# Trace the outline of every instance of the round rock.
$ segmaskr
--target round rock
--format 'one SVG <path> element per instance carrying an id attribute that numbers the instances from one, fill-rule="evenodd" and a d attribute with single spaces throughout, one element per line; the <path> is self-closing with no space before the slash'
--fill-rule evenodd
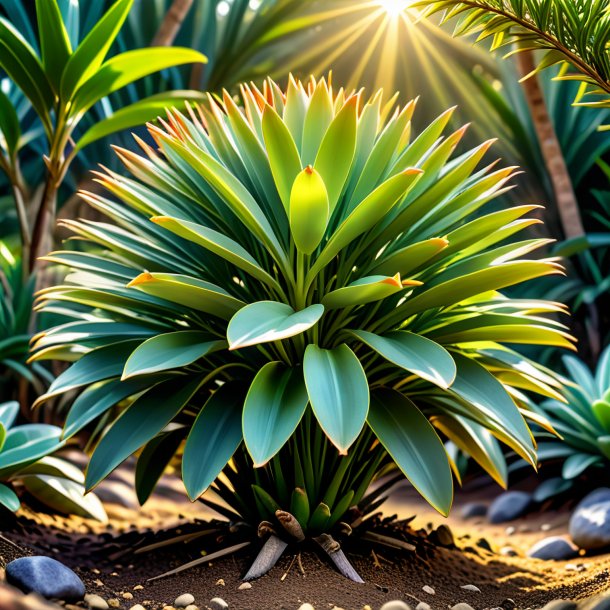
<path id="1" fill-rule="evenodd" d="M 298 610 L 315 610 L 313 606 L 312 605 L 308 603 L 305 603 L 301 605 Z"/>
<path id="2" fill-rule="evenodd" d="M 466 603 L 459 603 L 451 607 L 451 610 L 474 610 L 474 608 L 468 604 Z"/>
<path id="3" fill-rule="evenodd" d="M 603 501 L 601 502 L 577 506 L 570 519 L 569 526 L 569 532 L 573 541 L 579 548 L 589 550 L 597 550 L 610 546 L 610 501 Z"/>
<path id="4" fill-rule="evenodd" d="M 6 581 L 27 593 L 33 592 L 49 599 L 59 599 L 69 602 L 82 600 L 85 594 L 85 587 L 82 581 L 72 570 L 56 560 L 45 556 L 33 556 L 16 559 L 6 566 Z"/>
<path id="5" fill-rule="evenodd" d="M 596 596 L 585 602 L 578 609 L 587 610 L 610 610 L 610 595 L 602 594 L 603 595 Z"/>
<path id="6" fill-rule="evenodd" d="M 487 515 L 490 522 L 495 524 L 502 523 L 514 520 L 524 515 L 528 510 L 532 503 L 532 498 L 530 494 L 520 491 L 508 491 L 500 495 L 493 501 L 488 510 Z"/>
<path id="7" fill-rule="evenodd" d="M 578 548 L 568 540 L 561 536 L 553 536 L 542 539 L 532 546 L 526 554 L 530 557 L 545 560 L 565 560 L 575 558 L 578 554 Z"/>
<path id="8" fill-rule="evenodd" d="M 404 602 L 400 600 L 393 600 L 386 603 L 382 606 L 380 610 L 412 610 L 411 607 Z"/>
<path id="9" fill-rule="evenodd" d="M 230 607 L 229 606 L 226 601 L 225 601 L 221 598 L 217 597 L 210 599 L 210 608 L 213 610 L 226 610 Z"/>
<path id="10" fill-rule="evenodd" d="M 100 596 L 96 594 L 88 594 L 84 596 L 84 600 L 91 610 L 108 610 L 109 606 L 105 599 Z"/>
<path id="11" fill-rule="evenodd" d="M 478 517 L 482 517 L 486 515 L 488 510 L 488 505 L 478 502 L 470 502 L 463 505 L 460 514 L 463 519 L 468 519 Z"/>
<path id="12" fill-rule="evenodd" d="M 424 602 L 419 602 L 417 606 L 416 605 L 416 610 L 431 610 L 431 606 L 428 604 Z"/>
<path id="13" fill-rule="evenodd" d="M 176 598 L 173 605 L 177 608 L 185 608 L 190 605 L 194 603 L 195 599 L 193 595 L 189 593 L 184 593 Z"/>

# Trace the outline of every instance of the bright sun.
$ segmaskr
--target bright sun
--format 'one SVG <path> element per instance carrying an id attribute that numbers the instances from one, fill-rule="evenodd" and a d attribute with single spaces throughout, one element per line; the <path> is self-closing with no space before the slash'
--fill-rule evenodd
<path id="1" fill-rule="evenodd" d="M 383 8 L 387 12 L 388 16 L 393 17 L 397 17 L 412 3 L 411 0 L 378 0 L 379 6 Z"/>

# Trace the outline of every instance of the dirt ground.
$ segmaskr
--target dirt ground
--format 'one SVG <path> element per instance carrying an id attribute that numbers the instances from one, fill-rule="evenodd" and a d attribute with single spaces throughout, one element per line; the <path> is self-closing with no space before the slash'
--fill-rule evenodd
<path id="1" fill-rule="evenodd" d="M 416 515 L 407 534 L 403 528 L 394 533 L 416 543 L 416 552 L 398 554 L 390 548 L 372 547 L 348 541 L 344 549 L 366 584 L 359 585 L 345 579 L 308 546 L 285 555 L 269 574 L 253 582 L 251 588 L 239 590 L 240 581 L 257 549 L 249 546 L 238 553 L 153 582 L 146 580 L 232 543 L 222 532 L 182 545 L 135 555 L 133 549 L 166 537 L 211 527 L 204 520 L 216 517 L 201 505 L 188 503 L 176 483 L 170 483 L 140 511 L 113 504 L 107 506 L 111 521 L 107 528 L 78 517 L 62 518 L 22 509 L 17 519 L 0 524 L 0 532 L 22 549 L 20 551 L 0 538 L 0 566 L 22 554 L 43 554 L 53 556 L 75 569 L 85 581 L 89 593 L 96 593 L 125 610 L 138 603 L 150 609 L 171 605 L 178 594 L 191 593 L 200 609 L 206 608 L 213 597 L 222 597 L 232 610 L 294 610 L 307 601 L 317 610 L 329 609 L 360 610 L 366 605 L 377 610 L 388 600 L 402 599 L 413 607 L 423 600 L 434 610 L 447 608 L 464 601 L 477 610 L 493 608 L 540 608 L 554 598 L 581 600 L 610 590 L 610 555 L 584 556 L 563 563 L 528 559 L 524 553 L 540 538 L 566 533 L 570 507 L 532 514 L 513 523 L 491 526 L 483 517 L 462 521 L 460 511 L 465 502 L 484 499 L 488 502 L 501 491 L 491 485 L 470 493 L 458 492 L 452 516 L 448 520 L 433 512 L 409 487 L 396 492 L 384 507 L 384 517 L 395 513 L 400 520 Z M 427 534 L 442 523 L 450 526 L 457 546 L 450 549 L 433 545 Z M 507 545 L 519 554 L 511 558 L 498 552 Z M 461 588 L 473 584 L 480 592 Z M 383 533 L 393 532 L 380 526 Z"/>

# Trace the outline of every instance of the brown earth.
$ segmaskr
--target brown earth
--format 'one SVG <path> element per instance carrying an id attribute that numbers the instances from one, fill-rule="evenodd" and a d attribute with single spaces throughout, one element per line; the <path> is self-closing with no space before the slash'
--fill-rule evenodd
<path id="1" fill-rule="evenodd" d="M 375 610 L 388 600 L 402 599 L 414 607 L 423 600 L 434 610 L 447 608 L 459 602 L 468 602 L 475 610 L 491 608 L 540 608 L 554 598 L 581 600 L 610 590 L 610 555 L 586 556 L 567 562 L 540 561 L 524 557 L 528 548 L 543 536 L 565 534 L 569 513 L 568 508 L 529 515 L 515 523 L 494 527 L 481 518 L 464 522 L 459 516 L 460 506 L 468 500 L 490 499 L 500 491 L 490 486 L 471 494 L 458 493 L 452 518 L 445 519 L 434 513 L 409 489 L 397 492 L 384 507 L 384 515 L 395 513 L 402 519 L 418 514 L 409 527 L 377 523 L 382 532 L 415 542 L 417 551 L 399 553 L 389 548 L 367 546 L 349 538 L 344 547 L 347 555 L 366 582 L 360 586 L 342 577 L 311 548 L 305 546 L 286 554 L 269 574 L 252 583 L 248 590 L 237 589 L 257 549 L 249 547 L 238 553 L 153 582 L 146 580 L 206 554 L 235 543 L 224 529 L 210 537 L 140 555 L 132 554 L 136 546 L 215 525 L 195 520 L 214 518 L 200 505 L 186 502 L 176 486 L 165 488 L 164 496 L 157 495 L 140 511 L 113 504 L 108 505 L 111 522 L 106 527 L 84 519 L 55 517 L 22 509 L 17 519 L 0 522 L 0 532 L 20 547 L 20 551 L 0 538 L 0 568 L 18 555 L 41 554 L 53 556 L 75 569 L 86 583 L 88 592 L 117 600 L 121 608 L 129 609 L 137 602 L 150 609 L 171 605 L 178 594 L 192 593 L 198 606 L 205 609 L 213 597 L 222 597 L 233 610 L 297 610 L 302 603 L 309 602 L 318 610 L 329 609 L 360 610 L 367 604 Z M 450 526 L 456 540 L 456 548 L 433 546 L 427 534 L 442 522 Z M 508 544 L 520 555 L 508 558 L 497 552 Z M 481 592 L 463 590 L 462 585 L 475 585 Z M 433 587 L 435 594 L 425 593 L 423 586 Z"/>

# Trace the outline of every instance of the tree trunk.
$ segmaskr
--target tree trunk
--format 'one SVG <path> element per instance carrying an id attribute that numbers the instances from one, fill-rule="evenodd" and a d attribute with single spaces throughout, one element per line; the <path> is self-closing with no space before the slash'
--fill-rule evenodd
<path id="1" fill-rule="evenodd" d="M 578 204 L 565 160 L 551 119 L 549 115 L 540 82 L 536 74 L 521 83 L 525 95 L 548 174 L 551 181 L 562 230 L 566 239 L 578 237 L 585 233 Z M 517 65 L 522 77 L 532 72 L 536 68 L 534 55 L 532 51 L 527 50 L 516 54 Z"/>
<path id="2" fill-rule="evenodd" d="M 171 46 L 176 38 L 181 26 L 189 11 L 193 3 L 193 0 L 173 0 L 173 1 L 160 26 L 152 41 L 150 46 Z"/>

